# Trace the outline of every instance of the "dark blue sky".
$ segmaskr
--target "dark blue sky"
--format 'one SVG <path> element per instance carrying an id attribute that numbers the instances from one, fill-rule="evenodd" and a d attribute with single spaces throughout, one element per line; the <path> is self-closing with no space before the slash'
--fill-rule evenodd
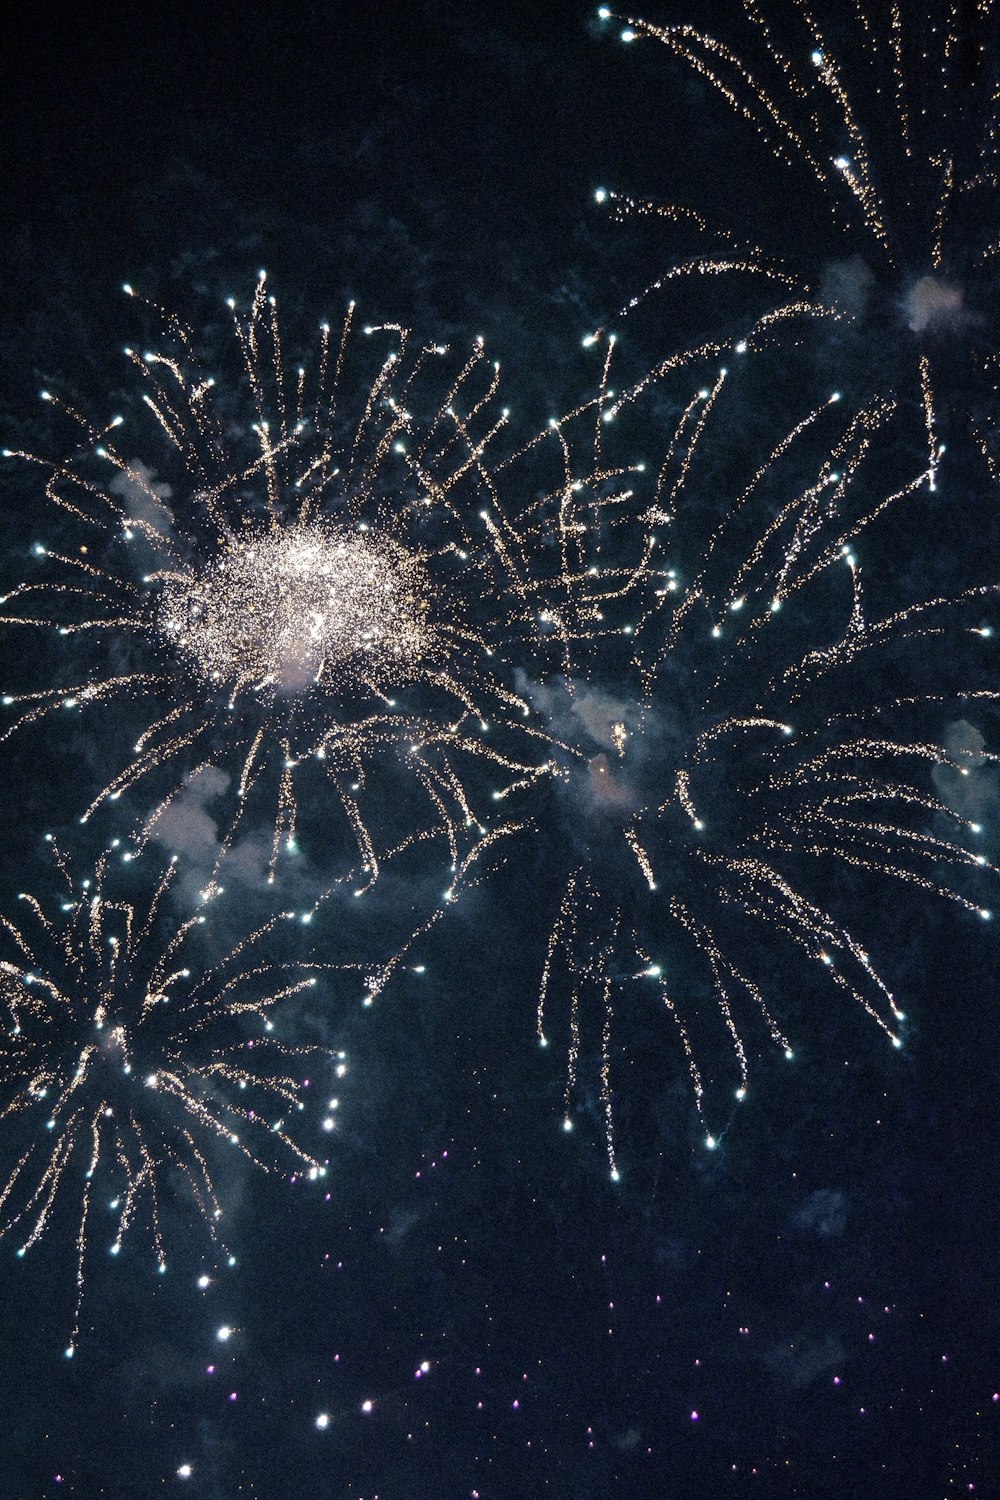
<path id="1" fill-rule="evenodd" d="M 562 1133 L 562 1049 L 538 1050 L 533 1014 L 554 886 L 542 851 L 478 890 L 426 946 L 426 976 L 407 976 L 369 1012 L 347 984 L 333 986 L 319 1029 L 350 1058 L 324 1187 L 233 1173 L 230 1230 L 240 1267 L 204 1292 L 197 1290 L 201 1233 L 167 1192 L 163 1216 L 177 1249 L 162 1279 L 137 1238 L 113 1264 L 94 1256 L 76 1359 L 61 1357 L 73 1309 L 73 1220 L 67 1216 L 21 1261 L 7 1237 L 0 1331 L 0 1489 L 13 1500 L 190 1495 L 212 1500 L 466 1500 L 742 1497 L 894 1500 L 1000 1494 L 1000 1375 L 995 1285 L 997 1174 L 995 932 L 921 893 L 836 872 L 836 896 L 863 928 L 910 1020 L 901 1053 L 850 1004 L 805 986 L 793 961 L 770 976 L 796 1021 L 796 1061 L 761 1048 L 752 1095 L 718 1151 L 706 1154 L 680 1057 L 660 1050 L 642 1015 L 625 1015 L 618 1072 L 620 1183 L 608 1182 L 595 1069 L 578 1092 L 578 1130 Z M 395 319 L 462 347 L 480 333 L 504 368 L 505 398 L 525 436 L 593 389 L 597 362 L 579 340 L 690 246 L 670 225 L 614 225 L 592 199 L 598 185 L 682 196 L 820 278 L 829 259 L 820 218 L 700 84 L 647 49 L 622 47 L 585 6 L 339 4 L 159 7 L 64 15 L 43 2 L 17 20 L 3 64 L 4 203 L 0 415 L 5 445 L 58 454 L 67 434 L 35 394 L 44 385 L 102 416 L 137 400 L 121 344 L 154 336 L 118 288 L 127 279 L 221 343 L 221 297 L 249 298 L 258 266 L 267 266 L 293 343 L 356 296 L 363 318 Z M 902 394 L 903 431 L 872 481 L 912 472 L 914 350 L 898 308 L 907 289 L 873 263 L 876 291 L 849 332 L 794 326 L 737 389 L 697 500 L 709 518 L 724 513 L 726 485 L 835 387 L 859 398 L 888 382 Z M 942 467 L 940 495 L 872 544 L 872 589 L 882 603 L 985 581 L 997 558 L 996 489 L 966 447 L 968 420 L 996 396 L 970 391 L 957 343 L 938 347 L 942 420 L 957 455 Z M 126 703 L 101 740 L 81 726 L 2 745 L 6 826 L 2 908 L 48 881 L 41 833 L 61 829 L 84 864 L 122 827 L 111 817 L 84 835 L 74 823 L 109 745 L 136 732 L 142 709 Z M 770 302 L 753 288 L 723 279 L 646 308 L 623 328 L 622 379 L 702 337 L 736 338 Z M 7 470 L 4 585 L 23 577 L 46 512 L 35 473 Z M 391 883 L 371 919 L 373 945 L 398 923 L 407 893 Z M 38 661 L 6 632 L 3 671 L 29 690 Z M 681 388 L 650 409 L 649 448 L 663 451 Z M 996 719 L 962 701 L 927 730 L 967 715 L 996 747 Z M 982 805 L 996 811 L 996 782 L 984 771 Z M 704 1059 L 706 1076 L 724 1073 L 723 1050 Z M 970 289 L 974 331 L 988 327 Z M 928 647 L 927 669 L 953 675 Z M 292 899 L 308 900 L 311 866 Z"/>

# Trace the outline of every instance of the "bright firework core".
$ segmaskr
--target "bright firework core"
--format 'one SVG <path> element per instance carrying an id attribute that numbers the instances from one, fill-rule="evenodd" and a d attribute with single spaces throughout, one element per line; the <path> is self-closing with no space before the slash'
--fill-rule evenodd
<path id="1" fill-rule="evenodd" d="M 346 687 L 409 675 L 431 651 L 435 633 L 428 621 L 430 583 L 420 560 L 390 538 L 314 520 L 254 532 L 234 539 L 223 553 L 202 571 L 166 575 L 157 624 L 164 635 L 193 659 L 201 675 L 213 685 L 269 687 L 295 693 L 315 686 Z"/>

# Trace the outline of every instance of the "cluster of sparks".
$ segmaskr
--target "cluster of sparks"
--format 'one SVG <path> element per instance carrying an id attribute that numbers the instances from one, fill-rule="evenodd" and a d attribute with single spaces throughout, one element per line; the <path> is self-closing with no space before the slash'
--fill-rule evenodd
<path id="1" fill-rule="evenodd" d="M 616 1012 L 659 1014 L 685 1062 L 710 1147 L 701 1034 L 719 1027 L 737 1062 L 736 1097 L 747 1095 L 749 1033 L 758 1030 L 792 1056 L 775 977 L 787 949 L 901 1044 L 903 1014 L 863 941 L 835 910 L 830 871 L 909 884 L 984 918 L 964 875 L 986 864 L 975 823 L 931 782 L 942 768 L 964 773 L 991 757 L 942 746 L 922 727 L 959 695 L 989 705 L 997 693 L 955 678 L 959 636 L 989 640 L 989 587 L 871 610 L 862 591 L 858 544 L 877 520 L 934 488 L 938 457 L 887 489 L 876 456 L 899 406 L 882 394 L 844 418 L 837 397 L 822 402 L 780 438 L 723 508 L 706 492 L 698 462 L 734 379 L 725 371 L 680 407 L 663 392 L 668 363 L 618 395 L 610 388 L 614 341 L 608 339 L 597 393 L 518 447 L 502 447 L 497 372 L 478 342 L 427 418 L 413 415 L 445 351 L 391 327 L 394 344 L 346 418 L 355 337 L 350 313 L 339 341 L 323 325 L 313 378 L 286 372 L 276 309 L 262 274 L 248 315 L 234 318 L 253 421 L 239 428 L 195 358 L 190 331 L 165 315 L 173 348 L 131 357 L 147 384 L 145 400 L 180 476 L 125 458 L 115 422 L 97 427 L 66 407 L 84 436 L 71 462 L 45 462 L 47 499 L 88 538 L 75 549 L 35 548 L 51 574 L 12 589 L 7 623 L 145 652 L 134 670 L 110 671 L 106 652 L 79 682 L 9 696 L 18 712 L 9 734 L 86 703 L 138 702 L 146 715 L 133 755 L 83 812 L 165 774 L 137 838 L 141 847 L 189 776 L 211 764 L 229 772 L 239 797 L 219 858 L 231 847 L 254 786 L 276 782 L 269 876 L 297 837 L 299 766 L 317 762 L 348 827 L 356 896 L 371 888 L 385 859 L 405 848 L 450 860 L 442 903 L 385 965 L 364 964 L 368 1004 L 498 851 L 510 861 L 529 839 L 547 871 L 543 892 L 523 882 L 525 920 L 554 895 L 536 1019 L 543 1045 L 560 998 L 569 1034 L 565 1126 L 571 1129 L 577 1072 L 589 1062 L 586 1024 L 597 1017 L 601 1111 L 611 1173 L 618 1176 L 614 1110 Z M 162 1265 L 157 1182 L 164 1167 L 179 1167 L 214 1237 L 220 1209 L 202 1134 L 260 1160 L 248 1136 L 263 1133 L 317 1173 L 323 1166 L 240 1094 L 260 1089 L 288 1111 L 302 1106 L 289 1051 L 270 1036 L 271 1009 L 315 980 L 309 974 L 264 992 L 271 970 L 259 955 L 278 917 L 193 981 L 179 954 L 200 915 L 157 943 L 167 873 L 146 915 L 104 894 L 105 864 L 90 889 L 69 895 L 59 919 L 25 896 L 40 937 L 3 922 L 17 953 L 0 967 L 8 1025 L 3 1057 L 6 1132 L 22 1113 L 41 1120 L 46 1146 L 29 1145 L 0 1194 L 5 1229 L 26 1225 L 25 1248 L 43 1234 L 71 1159 L 88 1154 L 78 1245 L 80 1286 L 97 1174 L 119 1172 L 117 1248 L 144 1198 Z M 615 418 L 654 433 L 673 409 L 672 436 L 657 464 L 610 456 Z M 255 1024 L 260 1035 L 215 1043 L 213 1029 Z"/>
<path id="2" fill-rule="evenodd" d="M 308 966 L 269 964 L 263 954 L 279 917 L 250 933 L 215 962 L 193 969 L 188 952 L 207 919 L 202 913 L 177 922 L 164 910 L 177 865 L 168 863 L 148 902 L 139 906 L 114 891 L 105 855 L 92 876 L 78 881 L 53 843 L 63 889 L 54 903 L 23 892 L 24 918 L 0 917 L 0 989 L 4 1031 L 0 1067 L 0 1117 L 6 1166 L 0 1189 L 0 1236 L 17 1236 L 19 1256 L 39 1242 L 66 1199 L 76 1196 L 77 1301 L 69 1355 L 78 1337 L 88 1251 L 102 1219 L 112 1225 L 108 1249 L 117 1257 L 131 1228 L 147 1231 L 158 1272 L 167 1270 L 162 1201 L 182 1182 L 191 1208 L 207 1229 L 216 1259 L 236 1263 L 221 1234 L 226 1194 L 218 1186 L 226 1153 L 266 1172 L 283 1170 L 283 1162 L 313 1180 L 325 1174 L 325 1161 L 297 1142 L 293 1121 L 305 1111 L 310 1080 L 301 1073 L 309 1058 L 321 1067 L 334 1055 L 319 1046 L 298 1046 L 282 1040 L 275 1021 L 283 1006 L 318 982 Z"/>
<path id="3" fill-rule="evenodd" d="M 998 434 L 990 410 L 997 391 L 995 299 L 1000 238 L 997 210 L 1000 199 L 1000 58 L 995 43 L 997 19 L 993 0 L 935 6 L 922 15 L 897 2 L 875 9 L 859 5 L 824 12 L 803 0 L 742 0 L 718 36 L 688 23 L 656 23 L 600 10 L 602 20 L 620 19 L 624 42 L 654 41 L 699 77 L 770 154 L 809 211 L 809 231 L 795 247 L 768 241 L 752 196 L 741 195 L 741 223 L 722 224 L 700 208 L 600 190 L 620 218 L 652 216 L 713 243 L 715 248 L 675 264 L 629 301 L 622 315 L 670 284 L 697 276 L 746 275 L 792 299 L 773 312 L 825 310 L 840 319 L 856 318 L 870 301 L 891 302 L 896 344 L 909 371 L 892 379 L 912 384 L 932 444 L 940 408 L 933 366 L 959 348 L 967 352 L 969 367 L 959 375 L 961 408 L 994 479 L 1000 477 Z M 949 401 L 955 401 L 955 369 L 949 369 Z"/>
<path id="4" fill-rule="evenodd" d="M 498 376 L 478 341 L 463 364 L 434 385 L 448 351 L 434 344 L 414 350 L 409 332 L 395 325 L 364 331 L 393 341 L 372 375 L 359 376 L 352 357 L 359 342 L 350 308 L 339 339 L 323 324 L 312 373 L 286 371 L 276 308 L 262 272 L 248 315 L 233 312 L 250 420 L 242 426 L 212 404 L 220 390 L 198 363 L 189 329 L 158 309 L 170 336 L 165 353 L 126 351 L 147 384 L 143 399 L 159 430 L 164 477 L 121 450 L 130 425 L 117 418 L 99 427 L 46 391 L 82 434 L 71 462 L 8 453 L 46 468 L 48 501 L 85 534 L 75 547 L 34 549 L 46 576 L 20 583 L 6 596 L 6 622 L 56 635 L 129 643 L 136 669 L 108 671 L 109 650 L 80 681 L 5 696 L 18 713 L 3 737 L 68 710 L 139 701 L 146 713 L 130 760 L 98 791 L 82 819 L 142 782 L 160 780 L 135 842 L 140 849 L 185 783 L 209 764 L 226 770 L 238 795 L 221 853 L 235 837 L 250 792 L 268 782 L 274 811 L 270 877 L 283 850 L 296 849 L 297 767 L 318 763 L 327 775 L 368 884 L 377 878 L 381 853 L 411 838 L 445 838 L 456 863 L 462 838 L 482 831 L 471 788 L 483 766 L 514 781 L 535 774 L 537 732 L 524 724 L 529 710 L 492 667 L 497 646 L 521 626 L 527 604 L 503 536 L 488 519 L 502 459 L 489 468 L 489 450 L 507 421 L 496 405 Z M 392 828 L 384 781 L 395 774 L 418 786 L 428 815 L 420 828 Z M 375 762 L 381 779 L 368 814 L 362 804 Z"/>
<path id="5" fill-rule="evenodd" d="M 206 687 L 225 683 L 236 694 L 242 687 L 283 689 L 292 692 L 340 679 L 353 688 L 376 682 L 382 674 L 400 680 L 409 665 L 428 659 L 433 650 L 426 619 L 428 609 L 426 580 L 414 558 L 388 541 L 336 530 L 315 520 L 239 540 L 205 571 L 165 579 L 160 605 L 160 629 L 194 662 Z"/>

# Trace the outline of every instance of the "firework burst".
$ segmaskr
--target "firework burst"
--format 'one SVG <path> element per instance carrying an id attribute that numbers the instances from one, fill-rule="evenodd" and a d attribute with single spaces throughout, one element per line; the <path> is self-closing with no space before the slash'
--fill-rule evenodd
<path id="1" fill-rule="evenodd" d="M 381 851 L 407 840 L 444 837 L 457 866 L 463 841 L 486 831 L 476 798 L 485 768 L 490 784 L 534 777 L 543 758 L 528 707 L 504 682 L 501 647 L 531 624 L 528 598 L 504 534 L 485 518 L 497 509 L 496 481 L 512 457 L 489 458 L 507 415 L 497 408 L 498 375 L 478 342 L 463 365 L 450 365 L 441 346 L 414 347 L 409 332 L 394 326 L 364 332 L 392 346 L 365 369 L 350 310 L 339 338 L 323 324 L 311 371 L 287 371 L 276 309 L 262 275 L 248 314 L 233 313 L 242 371 L 234 390 L 202 370 L 191 331 L 158 308 L 169 337 L 161 352 L 126 351 L 145 383 L 143 399 L 158 438 L 164 479 L 121 448 L 131 424 L 95 425 L 60 402 L 81 435 L 71 460 L 43 464 L 48 502 L 84 537 L 73 545 L 34 548 L 46 576 L 18 584 L 7 597 L 6 623 L 103 645 L 79 681 L 6 696 L 16 715 L 7 736 L 39 721 L 102 704 L 142 703 L 144 716 L 131 757 L 94 796 L 82 819 L 143 781 L 155 806 L 136 837 L 138 847 L 155 831 L 184 781 L 211 764 L 229 774 L 238 798 L 221 850 L 230 845 L 253 789 L 269 786 L 274 810 L 270 877 L 281 851 L 296 848 L 300 767 L 321 766 L 363 867 L 362 886 L 376 879 Z M 241 421 L 232 416 L 233 401 L 250 403 Z"/>
<path id="2" fill-rule="evenodd" d="M 216 1255 L 232 1260 L 221 1238 L 224 1198 L 217 1185 L 226 1152 L 266 1172 L 290 1168 L 312 1179 L 325 1173 L 325 1162 L 297 1142 L 290 1122 L 305 1110 L 309 1080 L 301 1074 L 309 1059 L 318 1066 L 335 1055 L 320 1046 L 298 1046 L 282 1041 L 275 1022 L 283 1006 L 318 982 L 310 966 L 270 964 L 262 955 L 281 917 L 250 933 L 210 966 L 196 967 L 190 953 L 202 937 L 205 914 L 174 922 L 163 910 L 177 865 L 168 864 L 148 903 L 140 906 L 114 890 L 105 855 L 91 877 L 78 882 L 57 850 L 64 894 L 54 903 L 22 893 L 23 919 L 1 918 L 0 994 L 5 1014 L 0 1066 L 5 1167 L 0 1196 L 0 1234 L 18 1238 L 21 1256 L 41 1239 L 67 1199 L 76 1197 L 77 1300 L 70 1354 L 78 1337 L 85 1275 L 99 1214 L 112 1214 L 111 1254 L 117 1256 L 130 1229 L 147 1230 L 159 1272 L 167 1269 L 162 1223 L 164 1200 L 176 1195 L 178 1185 L 208 1232 Z"/>
<path id="3" fill-rule="evenodd" d="M 711 450 L 731 384 L 742 377 L 723 372 L 684 407 L 662 464 L 617 466 L 601 457 L 608 421 L 633 419 L 645 434 L 662 422 L 664 408 L 648 380 L 615 398 L 608 389 L 606 365 L 596 435 L 577 463 L 565 427 L 560 432 L 568 478 L 541 503 L 547 519 L 532 566 L 541 634 L 516 683 L 549 727 L 552 775 L 530 790 L 523 820 L 537 838 L 520 856 L 541 890 L 559 886 L 539 996 L 538 1036 L 547 1046 L 554 1002 L 561 1004 L 569 1039 L 565 1124 L 572 1129 L 576 1080 L 594 1024 L 600 1039 L 596 1064 L 611 1174 L 618 1175 L 613 1114 L 615 1012 L 642 1018 L 646 1035 L 659 1014 L 686 1064 L 709 1146 L 721 1135 L 709 1122 L 704 1058 L 727 1043 L 736 1062 L 736 1098 L 747 1095 L 750 1049 L 768 1037 L 792 1057 L 786 978 L 791 955 L 803 960 L 799 991 L 847 996 L 899 1046 L 903 1015 L 866 942 L 856 915 L 886 881 L 949 900 L 978 920 L 988 919 L 969 877 L 987 865 L 979 826 L 946 788 L 996 758 L 945 742 L 945 716 L 961 703 L 989 713 L 998 696 L 988 684 L 993 585 L 979 583 L 957 598 L 908 599 L 891 559 L 894 533 L 909 505 L 934 503 L 930 467 L 891 487 L 895 406 L 880 397 L 851 416 L 834 395 L 782 436 L 725 506 L 711 490 L 732 494 L 743 452 Z M 869 587 L 862 589 L 861 546 L 873 554 Z"/>
<path id="4" fill-rule="evenodd" d="M 621 18 L 625 42 L 654 41 L 706 85 L 781 170 L 775 186 L 791 192 L 792 213 L 776 215 L 766 193 L 737 191 L 740 221 L 723 225 L 699 208 L 604 192 L 618 217 L 664 220 L 708 246 L 663 272 L 620 311 L 627 315 L 652 294 L 697 277 L 746 276 L 764 287 L 819 303 L 864 334 L 866 375 L 874 370 L 921 413 L 933 461 L 939 416 L 956 401 L 994 478 L 1000 477 L 1000 451 L 993 407 L 997 389 L 995 301 L 1000 240 L 1000 174 L 998 168 L 1000 69 L 993 0 L 966 7 L 931 5 L 922 13 L 905 6 L 817 9 L 798 0 L 775 4 L 743 0 L 716 34 L 697 25 Z"/>

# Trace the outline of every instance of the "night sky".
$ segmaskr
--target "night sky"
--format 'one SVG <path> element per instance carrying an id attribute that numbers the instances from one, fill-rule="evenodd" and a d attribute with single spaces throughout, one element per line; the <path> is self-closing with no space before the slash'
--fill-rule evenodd
<path id="1" fill-rule="evenodd" d="M 534 1033 L 539 976 L 569 857 L 590 834 L 555 793 L 538 794 L 528 811 L 539 829 L 458 901 L 370 1008 L 356 970 L 330 970 L 290 1014 L 297 1039 L 326 1049 L 310 1083 L 338 1100 L 335 1128 L 309 1142 L 329 1163 L 321 1181 L 224 1164 L 218 1180 L 232 1265 L 210 1270 L 211 1248 L 174 1163 L 163 1163 L 159 1207 L 168 1271 L 160 1276 L 141 1211 L 113 1261 L 96 1215 L 74 1358 L 64 1358 L 75 1311 L 77 1185 L 23 1259 L 24 1222 L 0 1239 L 0 1496 L 317 1500 L 913 1499 L 1000 1495 L 996 926 L 922 888 L 828 864 L 821 895 L 859 932 L 908 1017 L 900 1050 L 847 995 L 812 982 L 789 944 L 759 950 L 774 1013 L 795 1038 L 791 1062 L 751 1024 L 748 1101 L 731 1108 L 732 1051 L 724 1027 L 691 1027 L 721 1140 L 708 1151 L 681 1049 L 625 989 L 610 1050 L 619 1181 L 609 1180 L 600 1081 L 600 1026 L 584 1042 L 571 1133 L 563 1130 L 566 1016 L 557 1006 L 548 1050 Z M 958 177 L 975 172 L 997 51 L 967 8 L 944 107 L 918 41 L 900 60 L 914 104 L 913 155 L 894 155 L 886 103 L 860 79 L 858 127 L 884 171 L 890 249 L 848 219 L 831 231 L 830 196 L 782 161 L 696 72 L 651 40 L 628 46 L 584 4 L 294 4 L 61 8 L 41 0 L 7 30 L 0 93 L 4 187 L 0 434 L 5 448 L 67 458 L 74 429 L 37 395 L 44 387 L 102 423 L 120 411 L 142 431 L 141 389 L 121 346 L 157 347 L 157 322 L 121 283 L 180 315 L 220 377 L 223 421 L 244 421 L 226 296 L 248 308 L 261 266 L 278 301 L 289 364 L 356 298 L 360 322 L 400 323 L 463 353 L 480 334 L 500 370 L 513 447 L 595 392 L 602 355 L 581 340 L 598 327 L 620 333 L 616 385 L 629 386 L 675 352 L 752 338 L 688 491 L 705 536 L 794 421 L 841 390 L 845 410 L 890 394 L 899 408 L 860 485 L 869 508 L 927 462 L 919 356 L 929 357 L 941 458 L 935 485 L 862 541 L 872 615 L 997 581 L 1000 552 L 995 454 L 998 271 L 996 193 L 956 197 L 937 268 L 925 250 L 938 177 L 921 171 L 948 132 Z M 142 784 L 81 827 L 78 818 L 150 720 L 134 696 L 29 727 L 1 745 L 5 821 L 0 910 L 12 916 L 25 889 L 48 903 L 58 886 L 44 834 L 51 832 L 83 875 L 150 810 Z M 301 856 L 262 878 L 267 809 L 250 809 L 204 942 L 218 954 L 282 905 L 308 910 L 351 858 L 315 780 L 300 801 Z M 441 846 L 429 844 L 358 902 L 326 900 L 303 942 L 282 927 L 275 962 L 385 963 L 448 880 Z M 926 739 L 1000 749 L 996 707 L 961 690 L 996 688 L 985 636 L 970 655 L 950 637 L 907 658 L 905 684 L 942 696 L 919 724 Z M 753 341 L 756 321 L 791 295 L 760 275 L 689 276 L 619 313 L 652 280 L 695 255 L 720 253 L 721 230 L 841 306 L 842 320 L 800 317 Z M 3 591 L 34 575 L 33 545 L 68 546 L 74 518 L 51 512 L 38 466 L 4 463 Z M 125 649 L 104 633 L 68 644 L 5 628 L 1 691 L 26 694 L 76 672 L 119 670 Z M 726 362 L 717 354 L 689 359 L 641 403 L 623 441 L 658 460 L 688 398 Z M 182 860 L 171 909 L 182 921 L 214 853 L 223 809 L 203 794 L 172 824 Z M 999 858 L 1000 771 L 980 758 L 961 792 L 923 767 L 925 788 L 982 820 L 982 852 Z M 663 0 L 646 19 L 704 24 L 742 48 L 748 31 L 736 5 Z M 613 214 L 596 189 L 691 205 L 710 226 Z M 914 287 L 932 272 L 959 300 L 923 325 Z M 141 905 L 168 839 L 116 876 Z M 820 646 L 838 634 L 822 611 L 844 603 L 818 594 L 801 620 Z M 805 34 L 775 5 L 776 43 L 808 67 Z M 990 868 L 958 881 L 969 902 L 1000 907 Z M 4 1173 L 25 1149 L 17 1115 L 0 1119 Z M 835 5 L 829 35 L 851 79 L 853 35 Z M 820 422 L 804 462 L 816 468 L 832 438 Z M 883 691 L 876 651 L 862 669 L 869 698 Z M 988 630 L 996 607 L 984 594 L 968 621 Z M 410 807 L 393 781 L 385 793 L 404 825 Z M 591 685 L 607 696 L 631 691 L 604 674 Z M 158 453 L 136 444 L 158 478 Z"/>

